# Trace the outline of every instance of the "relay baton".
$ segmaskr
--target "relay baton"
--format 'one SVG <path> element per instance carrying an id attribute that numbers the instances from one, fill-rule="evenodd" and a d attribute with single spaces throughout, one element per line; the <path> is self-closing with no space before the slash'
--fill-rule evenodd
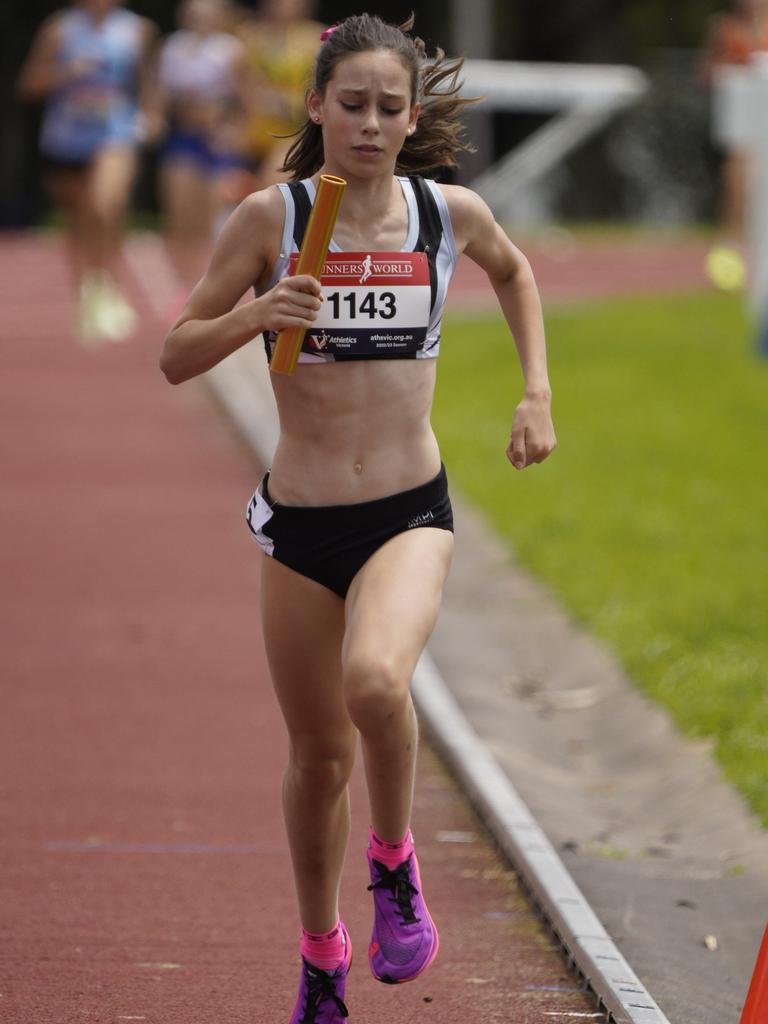
<path id="1" fill-rule="evenodd" d="M 329 247 L 346 181 L 341 178 L 329 175 L 321 175 L 296 266 L 296 275 L 307 274 L 320 279 Z M 272 372 L 293 375 L 306 332 L 305 328 L 289 327 L 279 333 L 269 367 Z"/>

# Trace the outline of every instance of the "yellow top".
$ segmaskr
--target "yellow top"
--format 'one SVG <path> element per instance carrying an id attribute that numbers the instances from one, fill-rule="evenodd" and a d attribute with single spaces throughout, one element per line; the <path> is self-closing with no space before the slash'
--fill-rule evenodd
<path id="1" fill-rule="evenodd" d="M 251 81 L 249 91 L 253 97 L 253 104 L 248 115 L 245 131 L 245 146 L 250 155 L 258 159 L 270 152 L 280 140 L 273 139 L 272 135 L 284 135 L 295 132 L 305 118 L 305 95 L 311 84 L 315 59 L 321 44 L 319 38 L 325 26 L 313 21 L 302 20 L 285 26 L 272 26 L 267 22 L 254 21 L 242 27 L 239 33 L 245 44 L 247 65 Z"/>

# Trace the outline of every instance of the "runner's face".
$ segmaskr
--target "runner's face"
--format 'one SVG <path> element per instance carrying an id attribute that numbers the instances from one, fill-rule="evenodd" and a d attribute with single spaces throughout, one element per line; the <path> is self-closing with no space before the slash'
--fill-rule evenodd
<path id="1" fill-rule="evenodd" d="M 741 8 L 742 14 L 747 17 L 752 17 L 756 18 L 768 15 L 768 0 L 738 0 L 736 6 Z"/>
<path id="2" fill-rule="evenodd" d="M 202 35 L 212 33 L 223 28 L 225 10 L 224 5 L 220 0 L 187 0 L 179 8 L 177 12 L 177 21 L 180 26 Z"/>
<path id="3" fill-rule="evenodd" d="M 411 106 L 410 74 L 398 56 L 388 49 L 352 54 L 339 61 L 323 95 L 312 92 L 309 99 L 310 116 L 319 117 L 322 124 L 326 169 L 334 168 L 351 176 L 370 177 L 393 172 L 397 157 L 409 132 L 414 129 L 419 111 L 418 105 Z"/>
<path id="4" fill-rule="evenodd" d="M 285 22 L 299 21 L 303 19 L 310 19 L 314 16 L 315 0 L 264 0 L 259 9 L 262 14 L 270 19 Z"/>
<path id="5" fill-rule="evenodd" d="M 80 0 L 78 5 L 85 9 L 92 17 L 99 19 L 104 17 L 114 8 L 121 5 L 119 0 Z"/>

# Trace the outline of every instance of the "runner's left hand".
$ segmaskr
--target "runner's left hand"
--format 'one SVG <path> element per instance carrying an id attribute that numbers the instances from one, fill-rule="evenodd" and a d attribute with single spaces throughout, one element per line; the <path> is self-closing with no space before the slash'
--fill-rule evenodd
<path id="1" fill-rule="evenodd" d="M 556 438 L 551 416 L 549 395 L 526 395 L 518 405 L 513 420 L 510 442 L 506 450 L 507 457 L 516 469 L 521 470 L 534 463 L 541 463 L 556 447 Z"/>

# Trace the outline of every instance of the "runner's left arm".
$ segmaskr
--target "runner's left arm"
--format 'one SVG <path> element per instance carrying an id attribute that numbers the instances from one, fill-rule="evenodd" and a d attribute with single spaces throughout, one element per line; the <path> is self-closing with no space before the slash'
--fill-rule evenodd
<path id="1" fill-rule="evenodd" d="M 150 19 L 142 19 L 142 48 L 138 72 L 138 100 L 141 117 L 140 142 L 149 145 L 156 143 L 165 131 L 165 117 L 158 75 L 161 45 L 157 26 Z"/>
<path id="2" fill-rule="evenodd" d="M 458 251 L 462 251 L 485 271 L 496 294 L 516 346 L 525 382 L 525 393 L 515 412 L 507 455 L 517 470 L 543 461 L 555 447 L 556 439 L 551 417 L 551 389 L 548 375 L 544 326 L 540 297 L 529 262 L 496 222 L 489 208 L 479 196 L 468 189 L 455 186 L 443 186 L 450 212 Z"/>
<path id="3" fill-rule="evenodd" d="M 16 96 L 22 102 L 40 102 L 56 89 L 68 83 L 76 73 L 71 66 L 65 67 L 60 66 L 59 61 L 61 12 L 56 12 L 46 20 L 36 34 L 29 52 L 21 67 L 16 83 Z"/>

